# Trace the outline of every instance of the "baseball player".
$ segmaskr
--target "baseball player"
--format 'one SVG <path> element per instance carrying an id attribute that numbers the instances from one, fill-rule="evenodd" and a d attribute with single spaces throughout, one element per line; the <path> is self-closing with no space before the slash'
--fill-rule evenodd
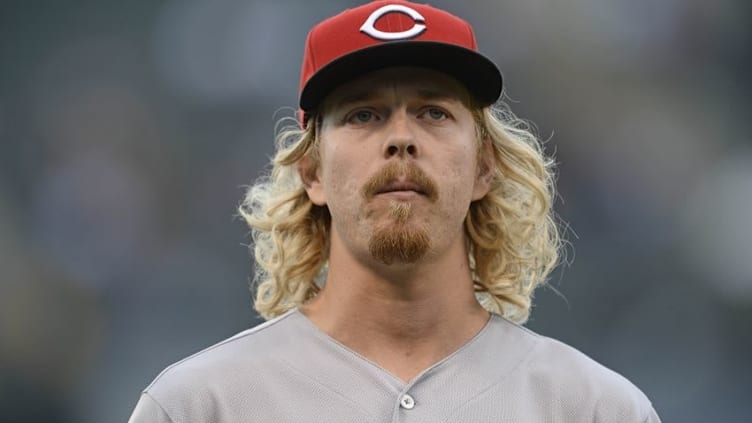
<path id="1" fill-rule="evenodd" d="M 279 133 L 272 171 L 250 188 L 240 210 L 254 232 L 256 308 L 268 321 L 168 367 L 143 391 L 130 422 L 275 422 L 379 423 L 384 422 L 660 422 L 650 402 L 632 383 L 567 345 L 520 327 L 529 315 L 532 293 L 558 262 L 559 235 L 552 216 L 553 181 L 550 160 L 543 155 L 538 141 L 507 111 L 495 105 L 502 91 L 502 77 L 495 63 L 479 53 L 471 25 L 456 16 L 430 6 L 398 0 L 384 0 L 349 9 L 314 26 L 305 43 L 300 89 L 300 114 L 295 125 Z"/>

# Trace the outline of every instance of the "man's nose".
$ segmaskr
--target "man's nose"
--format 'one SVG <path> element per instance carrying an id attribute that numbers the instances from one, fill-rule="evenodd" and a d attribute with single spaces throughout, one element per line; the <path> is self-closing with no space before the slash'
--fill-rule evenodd
<path id="1" fill-rule="evenodd" d="M 415 123 L 412 118 L 406 110 L 401 109 L 391 114 L 387 128 L 388 132 L 384 149 L 385 157 L 388 158 L 398 155 L 398 156 L 407 155 L 414 158 L 418 156 L 419 152 L 417 140 L 415 134 Z"/>

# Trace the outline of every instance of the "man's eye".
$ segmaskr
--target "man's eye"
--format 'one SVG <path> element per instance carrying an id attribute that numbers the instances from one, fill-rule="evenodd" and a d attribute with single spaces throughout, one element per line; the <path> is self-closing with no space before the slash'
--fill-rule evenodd
<path id="1" fill-rule="evenodd" d="M 432 120 L 443 120 L 447 118 L 448 117 L 447 113 L 443 111 L 444 110 L 438 108 L 432 107 L 433 108 L 428 108 L 423 114 Z"/>
<path id="2" fill-rule="evenodd" d="M 348 120 L 349 122 L 354 123 L 366 123 L 371 121 L 375 119 L 374 113 L 368 110 L 359 110 L 351 115 Z"/>

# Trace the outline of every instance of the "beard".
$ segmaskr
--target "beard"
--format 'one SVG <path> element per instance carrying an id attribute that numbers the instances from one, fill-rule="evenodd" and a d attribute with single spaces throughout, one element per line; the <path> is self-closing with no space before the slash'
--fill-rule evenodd
<path id="1" fill-rule="evenodd" d="M 408 202 L 395 201 L 390 204 L 389 214 L 394 223 L 378 228 L 373 234 L 369 242 L 369 249 L 373 258 L 389 266 L 395 262 L 406 263 L 415 263 L 426 254 L 430 246 L 430 240 L 428 232 L 425 228 L 415 225 L 411 225 L 407 222 L 412 214 L 412 204 Z"/>
<path id="2" fill-rule="evenodd" d="M 430 240 L 429 231 L 422 225 L 416 222 L 410 222 L 413 211 L 413 204 L 408 201 L 392 201 L 389 205 L 387 222 L 383 225 L 376 227 L 369 241 L 369 251 L 374 259 L 388 265 L 395 263 L 415 263 L 425 255 L 430 247 Z M 434 203 L 438 200 L 438 192 L 435 182 L 419 168 L 402 161 L 392 161 L 366 183 L 362 191 L 363 198 L 369 200 L 375 197 L 387 185 L 399 179 L 404 179 L 417 186 L 428 201 Z"/>

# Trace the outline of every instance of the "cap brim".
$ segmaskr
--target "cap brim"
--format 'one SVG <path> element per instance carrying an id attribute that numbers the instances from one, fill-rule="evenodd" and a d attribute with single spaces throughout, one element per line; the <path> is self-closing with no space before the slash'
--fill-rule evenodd
<path id="1" fill-rule="evenodd" d="M 502 88 L 502 77 L 500 71 L 492 61 L 476 51 L 450 44 L 428 41 L 395 41 L 365 48 L 351 53 L 334 60 L 323 67 L 310 78 L 301 92 L 300 101 L 300 108 L 307 114 L 315 111 L 328 94 L 340 85 L 366 73 L 394 66 L 413 66 L 430 68 L 448 74 L 461 82 L 482 106 L 488 106 L 496 102 L 501 94 Z"/>

